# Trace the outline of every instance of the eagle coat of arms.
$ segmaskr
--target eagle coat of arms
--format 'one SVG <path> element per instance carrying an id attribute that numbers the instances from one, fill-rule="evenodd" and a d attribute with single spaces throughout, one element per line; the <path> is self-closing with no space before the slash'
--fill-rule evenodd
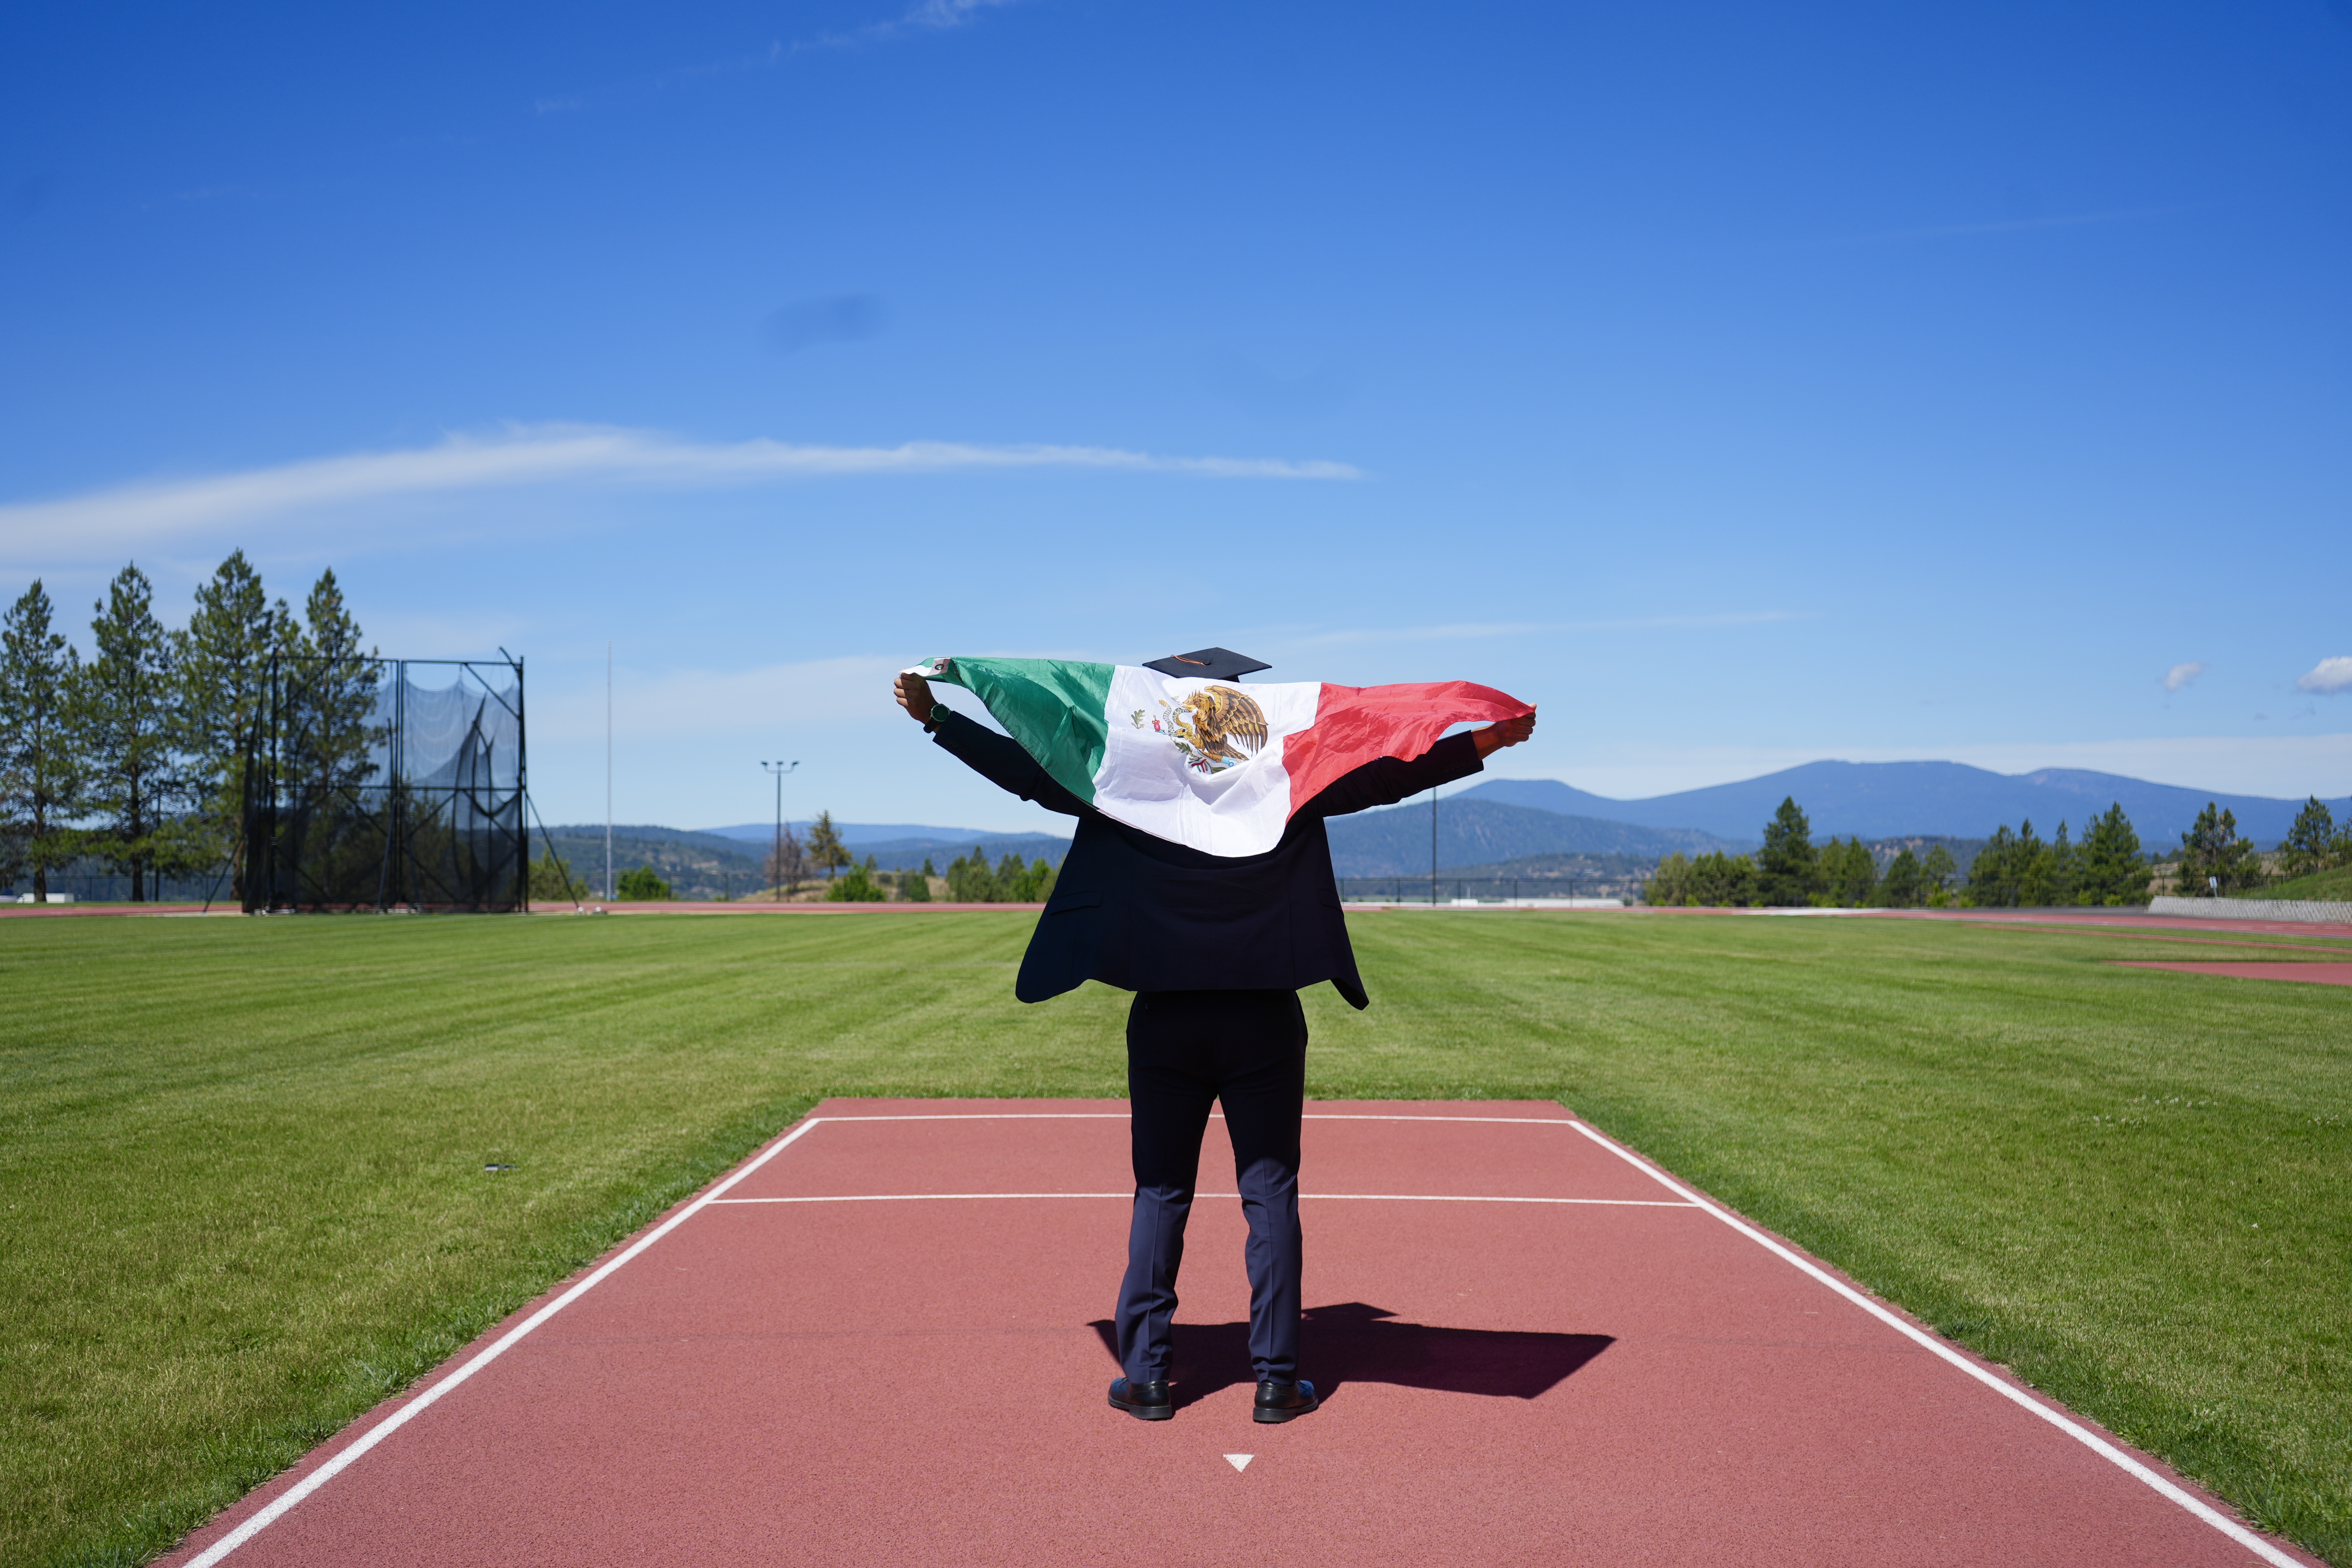
<path id="1" fill-rule="evenodd" d="M 1257 702 L 1246 693 L 1234 687 L 1212 684 L 1173 705 L 1163 699 L 1157 704 L 1164 711 L 1156 718 L 1141 708 L 1129 714 L 1134 727 L 1167 735 L 1189 768 L 1213 776 L 1247 760 L 1267 743 L 1269 731 L 1266 718 Z"/>

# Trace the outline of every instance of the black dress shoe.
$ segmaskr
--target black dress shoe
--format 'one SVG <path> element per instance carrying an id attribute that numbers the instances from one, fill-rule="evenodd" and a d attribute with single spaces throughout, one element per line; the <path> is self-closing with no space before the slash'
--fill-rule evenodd
<path id="1" fill-rule="evenodd" d="M 1313 1383 L 1304 1380 L 1289 1384 L 1267 1378 L 1257 1384 L 1253 1418 L 1257 1423 L 1277 1423 L 1289 1421 L 1317 1409 L 1319 1404 Z"/>
<path id="2" fill-rule="evenodd" d="M 1137 1384 L 1126 1377 L 1119 1377 L 1110 1384 L 1108 1404 L 1139 1419 L 1148 1420 L 1165 1420 L 1172 1417 L 1173 1406 L 1167 1382 L 1163 1378 Z"/>

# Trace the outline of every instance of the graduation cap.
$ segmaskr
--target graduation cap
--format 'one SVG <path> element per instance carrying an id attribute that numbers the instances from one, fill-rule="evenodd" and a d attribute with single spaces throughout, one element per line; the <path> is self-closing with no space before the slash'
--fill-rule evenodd
<path id="1" fill-rule="evenodd" d="M 1271 668 L 1269 664 L 1222 647 L 1212 647 L 1147 662 L 1142 668 L 1176 677 L 1229 680 L 1238 679 L 1246 674 Z"/>

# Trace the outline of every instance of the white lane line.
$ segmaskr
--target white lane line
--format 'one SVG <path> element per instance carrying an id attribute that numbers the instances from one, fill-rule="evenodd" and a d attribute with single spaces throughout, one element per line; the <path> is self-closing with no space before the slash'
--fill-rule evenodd
<path id="1" fill-rule="evenodd" d="M 1620 1199 L 1580 1197 L 1455 1195 L 1452 1194 L 1301 1194 L 1302 1199 L 1330 1199 L 1374 1201 L 1549 1204 L 1553 1205 L 1582 1205 L 1610 1206 L 1695 1207 L 1699 1205 L 1678 1201 Z M 1227 1194 L 1202 1194 L 1219 1196 Z"/>
<path id="2" fill-rule="evenodd" d="M 898 1194 L 771 1196 L 711 1199 L 718 1205 L 732 1205 L 1041 1199 L 1131 1199 L 1132 1191 L 1110 1192 Z M 1682 1201 L 1537 1196 L 1489 1196 L 1484 1195 L 1301 1193 L 1301 1201 L 1375 1201 L 1522 1204 L 1694 1208 L 1701 1205 Z M 1195 1199 L 1239 1199 L 1238 1193 L 1195 1192 Z"/>
<path id="3" fill-rule="evenodd" d="M 715 1203 L 793 1200 L 728 1200 L 720 1195 L 766 1163 L 773 1156 L 823 1122 L 953 1120 L 1129 1120 L 1128 1111 L 1072 1113 L 921 1113 L 809 1117 L 746 1164 L 447 1376 L 402 1407 L 187 1563 L 184 1568 L 211 1568 L 295 1507 L 373 1447 L 699 1210 Z M 1326 1114 L 1314 1119 L 1388 1120 L 1515 1121 L 1534 1119 L 1474 1118 L 1420 1118 L 1392 1115 L 1352 1117 Z M 1132 1197 L 1130 1192 L 1087 1196 Z M 976 1198 L 1003 1194 L 964 1194 Z"/>
<path id="4" fill-rule="evenodd" d="M 482 1369 L 523 1338 L 749 1175 L 826 1119 L 811 1117 L 777 1141 L 765 1151 L 667 1220 L 438 1383 L 424 1392 L 191 1561 L 184 1568 L 210 1568 L 257 1535 L 396 1430 Z"/>
<path id="5" fill-rule="evenodd" d="M 2161 1476 L 2059 1410 L 2046 1405 L 1901 1318 L 1809 1260 L 1662 1173 L 1633 1152 L 1584 1123 L 1571 1122 L 1577 1131 L 1811 1277 L 2010 1401 L 2053 1426 L 2277 1568 L 2304 1568 L 2298 1560 Z"/>
<path id="6" fill-rule="evenodd" d="M 1429 1121 L 1572 1126 L 1577 1124 L 1568 1118 L 1531 1118 L 1459 1116 L 1422 1116 L 1392 1113 L 1380 1114 L 1323 1113 L 1308 1112 L 1305 1120 L 1361 1120 L 1411 1121 Z"/>

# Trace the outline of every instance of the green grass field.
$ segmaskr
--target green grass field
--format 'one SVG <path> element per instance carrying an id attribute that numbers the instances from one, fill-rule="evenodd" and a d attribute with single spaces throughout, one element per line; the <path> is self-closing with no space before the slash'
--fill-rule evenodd
<path id="1" fill-rule="evenodd" d="M 2304 900 L 2326 901 L 2352 901 L 2352 865 L 2315 873 L 2300 878 L 2274 883 L 2250 895 L 2232 895 L 2238 898 L 2250 896 L 2262 900 Z"/>
<path id="2" fill-rule="evenodd" d="M 825 1094 L 1119 1095 L 1124 995 L 1097 987 L 1030 1009 L 1010 996 L 1029 915 L 5 921 L 0 930 L 0 1563 L 138 1563 L 722 1167 Z M 1309 994 L 1314 1096 L 1552 1098 L 2234 1500 L 2252 1519 L 2352 1563 L 2352 990 L 2113 969 L 2108 959 L 2211 956 L 2217 952 L 2078 931 L 1915 921 L 1649 915 L 1391 914 L 1351 920 L 1375 1007 L 1357 1016 L 1324 987 Z"/>

